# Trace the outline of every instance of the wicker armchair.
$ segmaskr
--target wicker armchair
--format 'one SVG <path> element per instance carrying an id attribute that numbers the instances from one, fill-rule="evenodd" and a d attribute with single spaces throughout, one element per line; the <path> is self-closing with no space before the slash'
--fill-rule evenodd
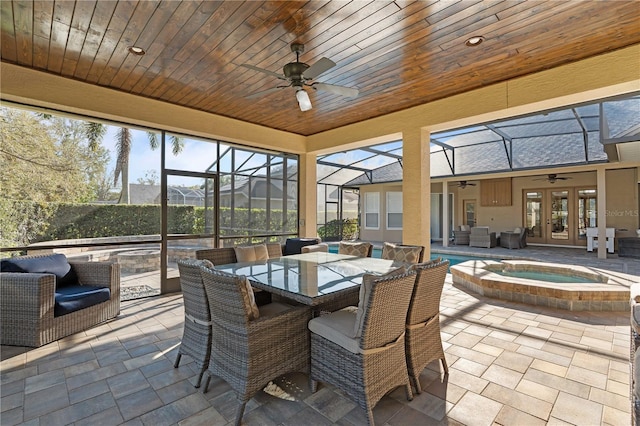
<path id="1" fill-rule="evenodd" d="M 246 403 L 272 380 L 286 373 L 300 371 L 308 375 L 309 369 L 309 336 L 306 325 L 311 318 L 311 310 L 307 307 L 296 307 L 276 302 L 260 307 L 258 319 L 250 319 L 250 313 L 243 298 L 244 277 L 205 268 L 200 268 L 211 312 L 212 324 L 212 336 L 211 359 L 209 365 L 209 376 L 206 381 L 203 392 L 207 391 L 211 374 L 217 376 L 227 382 L 235 392 L 239 403 L 236 418 L 236 425 L 240 424 Z"/>
<path id="2" fill-rule="evenodd" d="M 470 231 L 470 227 L 467 225 L 461 225 L 458 230 L 454 230 L 453 232 L 454 238 L 454 245 L 469 245 Z"/>
<path id="3" fill-rule="evenodd" d="M 526 238 L 526 228 L 517 229 L 513 231 L 504 231 L 500 233 L 500 246 L 504 248 L 513 249 L 518 249 L 527 247 Z"/>
<path id="4" fill-rule="evenodd" d="M 404 335 L 407 312 L 416 277 L 414 272 L 405 274 L 375 280 L 371 285 L 371 291 L 364 301 L 364 317 L 360 330 L 360 337 L 354 329 L 359 319 L 355 307 L 348 307 L 336 312 L 315 318 L 308 323 L 311 334 L 311 382 L 312 391 L 316 391 L 317 381 L 330 383 L 345 393 L 367 412 L 368 424 L 374 424 L 372 409 L 383 396 L 398 386 L 404 386 L 408 399 L 413 398 L 406 366 Z"/>
<path id="5" fill-rule="evenodd" d="M 120 268 L 118 263 L 98 262 L 78 262 L 70 261 L 69 263 L 77 275 L 79 282 L 83 285 L 109 287 L 110 297 L 108 301 L 60 316 L 54 316 L 56 277 L 52 274 L 1 272 L 0 277 L 0 321 L 1 345 L 38 347 L 92 327 L 116 317 L 120 312 Z M 23 258 L 33 258 L 45 256 L 23 256 Z"/>
<path id="6" fill-rule="evenodd" d="M 489 232 L 489 227 L 485 226 L 480 227 L 472 227 L 469 239 L 469 246 L 476 247 L 491 248 L 497 246 L 497 240 L 495 232 Z"/>
<path id="7" fill-rule="evenodd" d="M 439 311 L 441 295 L 449 263 L 448 259 L 437 262 L 431 262 L 413 267 L 417 274 L 416 281 L 408 311 L 405 336 L 407 365 L 410 377 L 418 394 L 422 392 L 419 380 L 420 374 L 430 362 L 437 359 L 441 361 L 445 374 L 449 372 L 441 340 Z"/>
<path id="8" fill-rule="evenodd" d="M 199 389 L 204 372 L 208 367 L 210 358 L 212 327 L 209 306 L 201 276 L 200 267 L 206 261 L 190 260 L 178 260 L 178 266 L 180 277 L 180 281 L 184 302 L 185 318 L 183 336 L 174 365 L 174 369 L 178 367 L 183 354 L 192 358 L 199 369 L 199 373 L 195 387 Z"/>

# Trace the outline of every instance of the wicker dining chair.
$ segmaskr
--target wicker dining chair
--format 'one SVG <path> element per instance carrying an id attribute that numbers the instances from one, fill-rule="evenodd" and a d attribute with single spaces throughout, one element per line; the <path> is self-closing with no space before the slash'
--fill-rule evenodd
<path id="1" fill-rule="evenodd" d="M 186 355 L 193 359 L 199 371 L 195 387 L 199 389 L 204 372 L 208 367 L 210 358 L 212 327 L 209 306 L 200 272 L 200 266 L 214 266 L 206 260 L 177 260 L 180 277 L 180 283 L 183 295 L 185 316 L 183 335 L 173 368 L 178 368 L 182 355 Z"/>
<path id="2" fill-rule="evenodd" d="M 424 251 L 424 246 L 416 246 L 396 244 L 385 242 L 382 249 L 381 259 L 400 261 L 399 262 L 416 264 L 422 262 Z"/>
<path id="3" fill-rule="evenodd" d="M 338 248 L 338 254 L 350 255 L 362 257 L 371 257 L 372 253 L 373 245 L 368 242 L 360 242 L 340 241 Z"/>
<path id="4" fill-rule="evenodd" d="M 275 302 L 260 307 L 258 317 L 250 305 L 245 277 L 205 268 L 200 268 L 211 312 L 212 330 L 211 358 L 203 391 L 207 391 L 211 375 L 219 377 L 227 382 L 235 392 L 239 405 L 236 415 L 236 425 L 240 424 L 246 404 L 251 398 L 271 381 L 284 374 L 298 371 L 309 374 L 309 334 L 306 326 L 311 317 L 311 309 L 305 306 L 296 306 Z"/>
<path id="5" fill-rule="evenodd" d="M 196 258 L 200 260 L 209 260 L 214 265 L 223 265 L 236 263 L 238 262 L 235 250 L 233 247 L 220 247 L 222 248 L 202 249 L 196 251 Z M 265 305 L 272 302 L 272 295 L 268 292 L 264 291 L 260 289 L 254 288 L 255 299 L 258 306 Z M 267 243 L 267 251 L 270 258 L 282 256 L 282 251 L 280 243 Z"/>
<path id="6" fill-rule="evenodd" d="M 429 262 L 422 264 L 415 265 L 411 268 L 417 272 L 416 280 L 407 315 L 405 340 L 406 344 L 406 356 L 409 375 L 418 394 L 422 392 L 419 380 L 420 375 L 428 363 L 434 360 L 441 360 L 445 374 L 449 372 L 443 349 L 440 331 L 439 307 L 441 295 L 449 263 L 446 259 L 438 262 Z"/>
<path id="7" fill-rule="evenodd" d="M 318 381 L 330 383 L 345 393 L 366 411 L 369 425 L 374 425 L 372 409 L 383 396 L 398 386 L 404 386 L 408 399 L 413 398 L 406 365 L 404 336 L 406 315 L 416 276 L 414 271 L 390 277 L 378 277 L 366 274 L 363 278 L 363 285 L 371 289 L 360 302 L 361 318 L 356 307 L 348 307 L 332 313 L 315 318 L 308 323 L 311 334 L 311 388 L 315 393 Z"/>

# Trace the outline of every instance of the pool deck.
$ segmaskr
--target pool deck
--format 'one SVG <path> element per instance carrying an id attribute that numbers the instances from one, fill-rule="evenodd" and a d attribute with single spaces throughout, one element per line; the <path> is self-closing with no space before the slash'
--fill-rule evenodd
<path id="1" fill-rule="evenodd" d="M 620 257 L 615 253 L 611 254 L 607 253 L 607 259 L 599 259 L 596 252 L 587 252 L 585 248 L 575 248 L 544 246 L 534 246 L 530 245 L 522 249 L 508 249 L 500 247 L 488 248 L 478 248 L 466 246 L 454 246 L 444 247 L 437 242 L 431 245 L 431 253 L 444 253 L 476 257 L 484 257 L 508 259 L 522 259 L 560 264 L 576 265 L 608 270 L 637 276 L 640 283 L 640 260 L 627 257 Z"/>
<path id="2" fill-rule="evenodd" d="M 438 363 L 433 361 L 420 376 L 424 392 L 408 402 L 401 388 L 387 395 L 372 410 L 378 425 L 471 425 L 475 426 L 512 425 L 630 425 L 629 374 L 629 312 L 567 311 L 487 298 L 453 284 L 450 273 L 446 280 L 441 301 L 442 338 L 449 369 L 449 375 L 442 375 Z M 230 386 L 215 378 L 206 394 L 193 386 L 197 376 L 195 363 L 186 356 L 178 369 L 173 368 L 183 329 L 184 311 L 181 293 L 123 302 L 121 315 L 117 319 L 36 349 L 4 346 L 0 348 L 1 362 L 2 424 L 134 424 L 227 425 L 234 420 L 237 403 Z M 270 424 L 365 425 L 365 412 L 331 385 L 321 384 L 317 393 L 311 393 L 306 374 L 291 374 L 275 381 L 296 400 L 284 401 L 261 392 L 247 405 L 243 423 L 249 426 Z M 585 250 L 548 247 L 529 247 L 519 250 L 454 247 L 445 250 L 449 253 L 473 256 L 520 257 L 557 263 L 577 264 L 640 275 L 640 260 L 612 257 L 603 261 Z M 442 246 L 434 244 L 431 252 L 443 251 Z M 131 280 L 142 285 L 143 279 Z"/>

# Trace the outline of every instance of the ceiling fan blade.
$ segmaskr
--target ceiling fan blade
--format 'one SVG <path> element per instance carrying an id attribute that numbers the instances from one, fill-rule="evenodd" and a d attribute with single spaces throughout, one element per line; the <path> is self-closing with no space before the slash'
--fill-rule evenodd
<path id="1" fill-rule="evenodd" d="M 349 98 L 355 98 L 359 93 L 358 89 L 342 86 L 335 85 L 324 83 L 315 83 L 311 86 L 317 89 L 329 92 L 343 96 Z"/>
<path id="2" fill-rule="evenodd" d="M 282 80 L 287 80 L 285 76 L 274 72 L 257 67 L 247 64 L 240 64 L 240 66 L 269 75 Z"/>
<path id="3" fill-rule="evenodd" d="M 303 72 L 302 76 L 306 79 L 310 79 L 309 80 L 317 78 L 320 75 L 336 65 L 333 61 L 327 58 L 323 57 L 316 62 Z"/>
<path id="4" fill-rule="evenodd" d="M 284 88 L 285 88 L 289 86 L 278 86 L 273 88 L 257 92 L 245 97 L 247 99 L 256 99 L 263 96 L 276 92 Z"/>

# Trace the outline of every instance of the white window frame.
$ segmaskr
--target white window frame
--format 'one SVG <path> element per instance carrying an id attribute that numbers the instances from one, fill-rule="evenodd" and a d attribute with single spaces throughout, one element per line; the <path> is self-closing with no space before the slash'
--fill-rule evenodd
<path id="1" fill-rule="evenodd" d="M 389 219 L 391 214 L 400 214 L 402 223 L 403 206 L 402 205 L 402 191 L 390 191 L 386 193 L 386 229 L 391 230 L 403 230 L 402 225 L 398 226 L 390 226 Z"/>
<path id="2" fill-rule="evenodd" d="M 375 230 L 380 230 L 380 192 L 365 192 L 364 209 L 364 229 Z M 371 215 L 376 214 L 377 221 L 376 219 L 377 225 L 375 226 L 368 226 L 367 215 Z M 371 202 L 368 201 L 371 200 Z"/>

